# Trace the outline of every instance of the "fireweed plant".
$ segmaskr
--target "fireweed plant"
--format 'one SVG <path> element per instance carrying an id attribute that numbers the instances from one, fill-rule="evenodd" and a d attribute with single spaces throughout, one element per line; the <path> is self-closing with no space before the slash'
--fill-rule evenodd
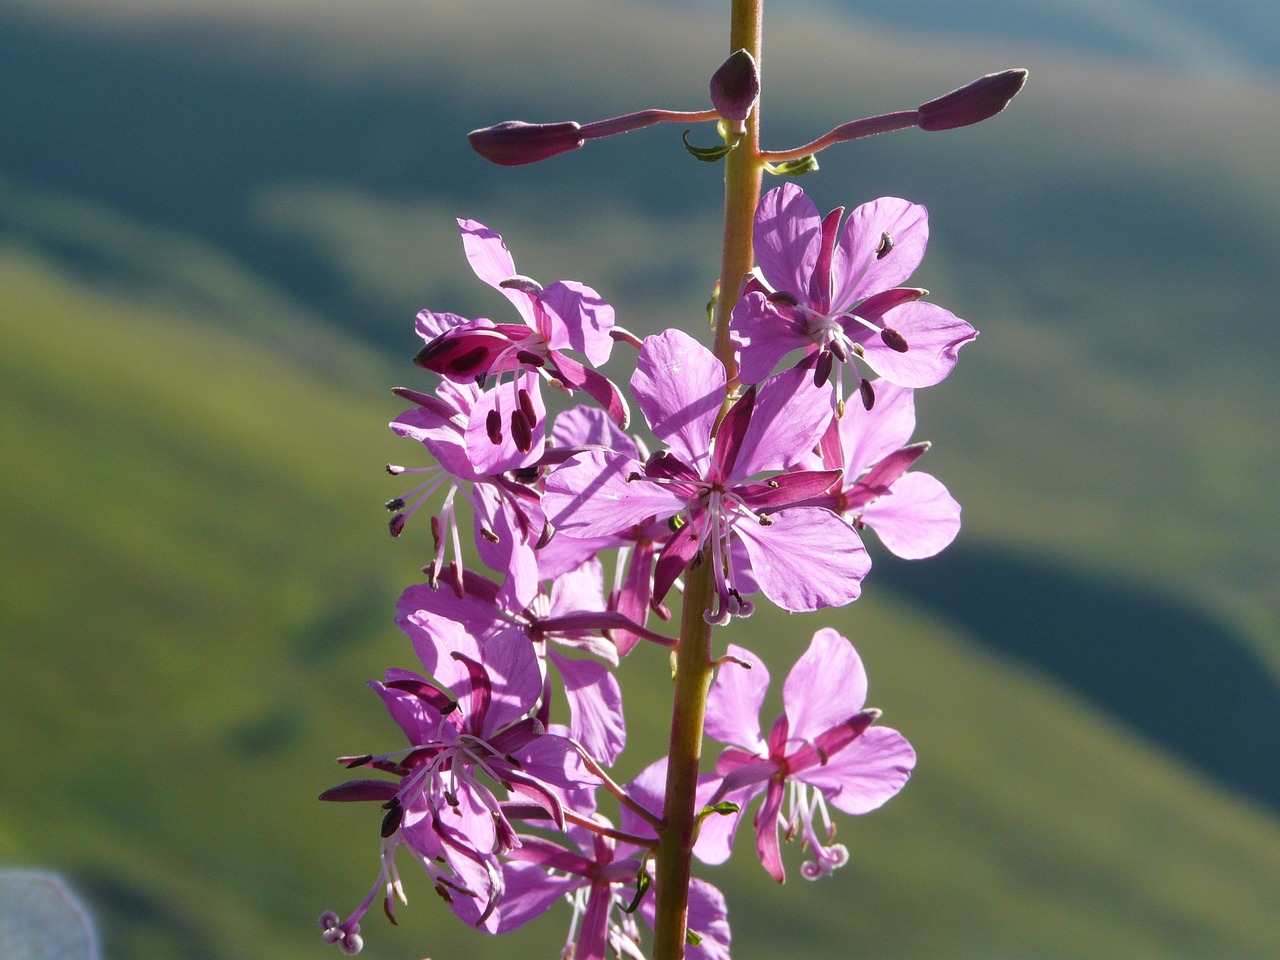
<path id="1" fill-rule="evenodd" d="M 784 712 L 765 729 L 758 718 L 770 678 L 761 657 L 738 645 L 713 648 L 712 629 L 750 615 L 761 597 L 791 612 L 838 606 L 856 599 L 872 563 L 861 534 L 868 526 L 894 555 L 931 557 L 957 536 L 960 509 L 939 480 L 911 469 L 929 444 L 914 441 L 913 392 L 944 381 L 976 330 L 907 283 L 924 256 L 929 229 L 925 207 L 889 196 L 823 214 L 793 181 L 761 194 L 762 174 L 794 176 L 817 168 L 816 155 L 833 144 L 898 129 L 947 130 L 1000 113 L 1026 80 L 1021 69 L 990 74 L 917 108 L 846 122 L 803 147 L 774 151 L 759 146 L 761 0 L 733 0 L 729 57 L 710 80 L 712 109 L 690 112 L 652 109 L 590 124 L 505 122 L 470 134 L 474 150 L 497 165 L 527 164 L 583 147 L 586 141 L 661 123 L 716 122 L 723 146 L 688 149 L 701 160 L 726 164 L 722 261 L 710 348 L 677 328 L 641 341 L 616 324 L 613 310 L 593 288 L 571 279 L 544 285 L 519 273 L 499 233 L 476 220 L 459 220 L 464 253 L 477 278 L 509 299 L 512 313 L 492 321 L 424 310 L 417 316 L 418 366 L 433 374 L 434 388 L 395 390 L 410 406 L 390 427 L 425 448 L 432 466 L 387 468 L 422 481 L 389 504 L 392 534 L 424 528 L 434 546 L 422 583 L 407 587 L 397 605 L 397 621 L 421 663 L 421 670 L 392 669 L 372 687 L 405 737 L 386 752 L 340 758 L 356 777 L 322 793 L 322 800 L 373 802 L 381 835 L 376 881 L 352 913 L 322 915 L 323 938 L 351 955 L 362 949 L 361 920 L 375 902 L 391 917 L 403 894 L 396 855 L 416 861 L 461 920 L 490 934 L 510 931 L 557 905 L 569 906 L 565 958 L 640 957 L 647 926 L 654 960 L 728 960 L 730 935 L 725 898 L 707 881 L 691 877 L 691 862 L 722 863 L 749 808 L 757 855 L 770 877 L 785 881 L 781 841 L 799 840 L 805 879 L 825 877 L 850 858 L 835 838 L 837 815 L 871 812 L 902 789 L 917 759 L 908 741 L 865 706 L 868 679 L 853 645 L 834 630 L 821 628 L 783 683 Z M 627 742 L 621 690 L 611 668 L 643 642 L 670 647 L 674 678 L 669 752 L 625 785 L 608 773 Z M 634 360 L 630 396 L 660 448 L 651 451 L 627 432 L 631 413 L 618 384 L 597 369 L 618 352 Z M 474 524 L 468 535 L 486 572 L 465 568 L 460 513 Z M 543 384 L 577 402 L 548 423 Z M 704 733 L 726 745 L 710 773 L 700 769 Z M 678 633 L 665 602 L 674 592 L 683 596 Z M 434 512 L 425 524 L 413 518 L 429 502 Z"/>

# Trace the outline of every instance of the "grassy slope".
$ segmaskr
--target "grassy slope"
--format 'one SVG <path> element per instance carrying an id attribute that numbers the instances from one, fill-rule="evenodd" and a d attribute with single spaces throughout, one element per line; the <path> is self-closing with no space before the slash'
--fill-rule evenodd
<path id="1" fill-rule="evenodd" d="M 373 832 L 361 810 L 323 808 L 308 798 L 334 779 L 328 756 L 387 743 L 393 733 L 355 682 L 407 657 L 381 611 L 414 568 L 405 546 L 386 543 L 375 506 L 384 489 L 369 469 L 397 451 L 376 428 L 394 408 L 327 384 L 310 370 L 201 318 L 69 283 L 32 256 L 8 248 L 0 264 L 3 538 L 10 551 L 3 615 L 8 677 L 0 718 L 11 769 L 25 772 L 0 805 L 7 860 L 59 864 L 81 880 L 106 918 L 112 957 L 282 957 L 315 955 L 311 918 L 319 908 L 354 904 L 373 866 Z M 1269 956 L 1280 947 L 1268 892 L 1280 889 L 1280 826 L 1111 730 L 1061 690 L 982 655 L 955 630 L 875 599 L 834 619 L 861 645 L 872 674 L 873 698 L 916 743 L 924 762 L 909 790 L 886 810 L 841 829 L 856 858 L 844 876 L 814 887 L 797 881 L 778 891 L 750 864 L 727 880 L 742 959 L 804 947 L 814 954 L 844 955 L 855 942 L 860 956 Z M 460 956 L 489 946 L 462 936 L 423 883 L 408 881 L 413 903 L 399 932 L 372 919 L 371 957 Z M 782 637 L 765 655 L 779 677 L 817 619 L 760 616 L 733 638 Z M 645 650 L 629 666 L 631 705 L 663 702 L 664 656 Z M 539 924 L 517 949 L 553 950 L 562 918 Z M 636 713 L 637 736 L 659 741 L 663 708 Z M 633 771 L 654 753 L 633 747 L 627 758 Z"/>

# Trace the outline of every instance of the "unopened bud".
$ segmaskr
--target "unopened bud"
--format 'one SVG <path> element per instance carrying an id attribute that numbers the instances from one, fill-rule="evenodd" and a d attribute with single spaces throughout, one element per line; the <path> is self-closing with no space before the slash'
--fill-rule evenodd
<path id="1" fill-rule="evenodd" d="M 917 112 L 917 124 L 924 131 L 939 131 L 961 127 L 976 123 L 998 114 L 1022 88 L 1027 77 L 1026 69 L 1013 69 L 984 76 L 964 86 L 920 106 Z"/>
<path id="2" fill-rule="evenodd" d="M 543 124 L 532 124 L 521 121 L 506 121 L 493 126 L 476 130 L 468 134 L 469 143 L 476 152 L 489 161 L 502 166 L 517 166 L 536 162 L 580 148 L 584 142 L 580 134 L 580 125 L 572 121 Z"/>
<path id="3" fill-rule="evenodd" d="M 746 49 L 738 49 L 717 70 L 710 81 L 710 94 L 713 106 L 724 120 L 740 126 L 750 115 L 759 97 L 760 91 L 760 78 L 755 60 Z"/>

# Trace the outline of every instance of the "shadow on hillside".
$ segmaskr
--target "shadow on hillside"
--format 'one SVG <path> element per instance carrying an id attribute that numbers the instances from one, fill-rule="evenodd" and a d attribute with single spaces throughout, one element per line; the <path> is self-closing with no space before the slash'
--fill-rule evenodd
<path id="1" fill-rule="evenodd" d="M 1244 640 L 1197 610 L 1127 583 L 1091 578 L 1035 559 L 979 550 L 954 548 L 919 565 L 884 556 L 876 560 L 876 576 L 922 605 L 951 617 L 994 649 L 1050 673 L 1122 721 L 1229 786 L 1280 809 L 1280 753 L 1270 748 L 1280 737 L 1280 688 Z"/>

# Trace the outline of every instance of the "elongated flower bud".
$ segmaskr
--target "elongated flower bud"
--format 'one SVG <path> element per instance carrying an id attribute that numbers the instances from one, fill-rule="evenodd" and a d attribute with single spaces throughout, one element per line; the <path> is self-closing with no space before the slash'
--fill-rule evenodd
<path id="1" fill-rule="evenodd" d="M 573 121 L 539 124 L 533 124 L 520 121 L 506 121 L 493 126 L 473 131 L 467 135 L 472 148 L 484 158 L 498 165 L 513 166 L 533 163 L 583 147 L 584 139 L 580 136 L 580 125 Z"/>
<path id="2" fill-rule="evenodd" d="M 917 126 L 926 131 L 939 131 L 970 125 L 987 119 L 1001 112 L 1024 85 L 1027 75 L 1026 69 L 1012 69 L 986 75 L 947 94 L 921 105 L 917 112 Z"/>

